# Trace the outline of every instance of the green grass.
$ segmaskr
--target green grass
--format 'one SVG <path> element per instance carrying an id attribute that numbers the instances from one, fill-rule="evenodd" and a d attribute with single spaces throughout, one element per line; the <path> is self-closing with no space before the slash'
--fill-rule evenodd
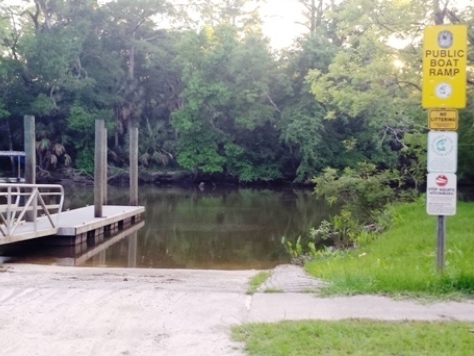
<path id="1" fill-rule="evenodd" d="M 245 349 L 248 355 L 290 356 L 337 355 L 428 355 L 433 356 L 440 355 L 472 355 L 474 348 L 473 324 L 456 322 L 444 323 L 416 322 L 390 322 L 351 320 L 342 321 L 323 321 L 283 322 L 275 324 L 251 324 L 233 327 L 233 338 L 246 343 Z"/>
<path id="2" fill-rule="evenodd" d="M 328 287 L 322 289 L 321 293 L 330 295 L 339 294 L 349 295 L 354 294 L 380 294 L 443 298 L 470 297 L 474 296 L 474 203 L 458 202 L 457 214 L 446 219 L 447 228 L 446 237 L 446 267 L 443 273 L 438 273 L 436 269 L 436 229 L 437 217 L 426 215 L 424 200 L 413 203 L 396 205 L 394 209 L 394 217 L 393 226 L 384 234 L 374 241 L 363 243 L 356 249 L 346 253 L 342 253 L 308 262 L 305 267 L 310 274 L 329 282 Z"/>
<path id="3" fill-rule="evenodd" d="M 474 204 L 459 202 L 456 216 L 447 218 L 446 270 L 439 274 L 436 269 L 436 217 L 426 215 L 424 203 L 420 201 L 415 203 L 395 205 L 393 225 L 385 234 L 376 239 L 359 240 L 359 248 L 351 251 L 321 254 L 319 259 L 309 262 L 305 266 L 308 272 L 330 283 L 321 290 L 327 294 L 381 294 L 414 296 L 430 298 L 474 297 Z M 472 355 L 474 348 L 474 323 L 450 322 L 391 322 L 360 320 L 316 321 L 284 322 L 273 324 L 249 324 L 233 327 L 233 339 L 245 342 L 247 355 L 292 356 L 323 355 Z"/>
<path id="4" fill-rule="evenodd" d="M 269 271 L 262 271 L 258 273 L 253 277 L 252 277 L 249 283 L 249 288 L 248 288 L 246 293 L 249 294 L 254 294 L 263 283 L 271 276 L 271 272 Z"/>

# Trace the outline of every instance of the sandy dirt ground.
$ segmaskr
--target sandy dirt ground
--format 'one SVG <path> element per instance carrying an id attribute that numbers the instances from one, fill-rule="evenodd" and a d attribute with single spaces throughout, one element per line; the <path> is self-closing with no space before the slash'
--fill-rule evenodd
<path id="1" fill-rule="evenodd" d="M 242 345 L 233 342 L 230 338 L 230 325 L 241 323 L 248 307 L 248 297 L 245 293 L 249 280 L 256 272 L 249 271 L 138 270 L 126 269 L 97 269 L 28 265 L 8 265 L 0 275 L 0 354 L 15 356 L 92 355 L 96 356 L 107 355 L 242 355 Z"/>

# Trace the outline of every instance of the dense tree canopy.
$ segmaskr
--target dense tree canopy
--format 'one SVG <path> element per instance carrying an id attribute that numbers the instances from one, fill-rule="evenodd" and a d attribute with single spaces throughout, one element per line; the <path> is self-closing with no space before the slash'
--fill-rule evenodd
<path id="1" fill-rule="evenodd" d="M 474 46 L 474 5 L 460 6 L 449 0 L 398 1 L 388 0 L 290 0 L 303 11 L 300 23 L 305 32 L 288 48 L 274 49 L 263 33 L 258 9 L 263 0 L 190 0 L 186 3 L 169 0 L 122 0 L 108 1 L 86 0 L 25 0 L 18 4 L 0 0 L 0 100 L 1 150 L 22 150 L 22 116 L 36 116 L 37 155 L 40 168 L 48 171 L 65 165 L 88 171 L 93 170 L 94 119 L 105 118 L 108 131 L 109 164 L 119 166 L 128 166 L 127 125 L 137 125 L 140 131 L 140 164 L 151 170 L 187 169 L 198 179 L 203 174 L 211 173 L 241 181 L 308 181 L 327 167 L 341 169 L 367 162 L 381 169 L 396 169 L 407 183 L 418 185 L 425 179 L 427 114 L 421 107 L 421 52 L 424 26 L 431 24 L 468 24 L 470 46 Z M 468 77 L 468 107 L 462 111 L 459 135 L 459 176 L 466 180 L 474 179 L 472 77 Z"/>

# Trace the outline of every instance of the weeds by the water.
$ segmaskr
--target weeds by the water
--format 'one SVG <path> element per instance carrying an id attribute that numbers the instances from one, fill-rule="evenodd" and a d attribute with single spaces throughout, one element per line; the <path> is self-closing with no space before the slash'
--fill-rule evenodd
<path id="1" fill-rule="evenodd" d="M 279 288 L 268 288 L 264 290 L 264 293 L 283 293 L 284 291 L 283 289 Z"/>
<path id="2" fill-rule="evenodd" d="M 391 322 L 351 320 L 337 321 L 282 322 L 275 324 L 250 324 L 239 326 L 233 328 L 233 336 L 236 340 L 245 342 L 247 355 L 291 356 L 338 355 L 471 355 L 474 345 L 473 323 L 407 322 Z"/>
<path id="3" fill-rule="evenodd" d="M 247 294 L 254 294 L 263 283 L 271 276 L 271 272 L 269 271 L 262 271 L 258 273 L 253 277 L 252 277 L 249 283 L 249 287 L 247 290 Z"/>
<path id="4" fill-rule="evenodd" d="M 358 239 L 358 248 L 345 254 L 336 254 L 329 258 L 319 259 L 306 263 L 306 270 L 314 276 L 331 282 L 322 291 L 328 294 L 344 294 L 383 293 L 393 295 L 427 296 L 439 298 L 474 295 L 474 252 L 472 214 L 474 207 L 472 203 L 459 202 L 457 215 L 447 218 L 446 270 L 442 273 L 438 273 L 435 266 L 436 246 L 436 218 L 427 214 L 422 200 L 414 203 L 404 204 L 395 207 L 392 228 L 376 240 Z"/>

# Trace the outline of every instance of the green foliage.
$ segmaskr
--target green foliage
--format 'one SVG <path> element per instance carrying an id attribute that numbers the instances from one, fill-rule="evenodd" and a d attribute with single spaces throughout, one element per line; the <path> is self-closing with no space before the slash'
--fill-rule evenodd
<path id="1" fill-rule="evenodd" d="M 327 168 L 321 176 L 316 177 L 312 180 L 316 184 L 315 192 L 318 197 L 323 198 L 330 204 L 336 204 L 341 207 L 340 212 L 332 217 L 330 221 L 325 220 L 316 228 L 312 228 L 307 235 L 300 237 L 294 242 L 283 237 L 282 242 L 289 254 L 294 258 L 311 259 L 321 257 L 320 249 L 331 244 L 333 250 L 345 249 L 356 246 L 360 243 L 374 240 L 376 236 L 387 229 L 391 224 L 391 210 L 388 205 L 399 198 L 394 188 L 400 179 L 395 171 L 378 171 L 374 165 L 369 163 L 359 163 L 357 169 L 347 168 L 340 174 L 335 169 Z M 409 195 L 405 195 L 404 199 L 409 199 Z"/>
<path id="2" fill-rule="evenodd" d="M 415 202 L 398 204 L 394 208 L 392 214 L 392 225 L 383 235 L 376 239 L 364 238 L 359 239 L 360 244 L 357 250 L 350 251 L 342 258 L 310 261 L 305 267 L 314 276 L 330 282 L 324 292 L 334 294 L 360 294 L 365 293 L 398 295 L 403 294 L 427 297 L 474 296 L 474 277 L 472 266 L 474 251 L 471 241 L 473 230 L 469 221 L 472 203 L 458 203 L 458 210 L 456 216 L 450 217 L 447 225 L 446 268 L 443 273 L 436 273 L 436 219 L 426 214 L 424 198 Z"/>
<path id="3" fill-rule="evenodd" d="M 356 238 L 362 230 L 360 223 L 352 217 L 352 213 L 348 210 L 342 209 L 341 213 L 333 217 L 332 223 L 334 229 L 333 236 L 336 236 L 333 239 L 335 246 L 338 248 L 351 246 Z"/>
<path id="4" fill-rule="evenodd" d="M 275 153 L 268 151 L 265 146 L 267 138 L 273 129 L 267 123 L 272 120 L 272 107 L 268 101 L 268 68 L 262 68 L 262 64 L 267 66 L 269 62 L 259 58 L 268 56 L 264 43 L 251 36 L 246 37 L 242 44 L 238 42 L 236 29 L 223 24 L 213 30 L 206 28 L 197 36 L 189 35 L 183 38 L 183 50 L 178 60 L 185 63 L 183 74 L 187 84 L 183 94 L 186 104 L 173 113 L 172 123 L 179 136 L 177 148 L 177 161 L 183 167 L 198 172 L 225 172 L 239 177 L 241 181 L 270 180 L 279 176 L 278 168 L 275 163 Z M 190 46 L 202 54 L 197 57 L 195 52 L 190 52 L 185 46 Z"/>
<path id="5" fill-rule="evenodd" d="M 322 136 L 323 127 L 321 111 L 315 113 L 310 109 L 314 109 L 314 105 L 308 105 L 308 108 L 294 107 L 290 107 L 282 113 L 282 119 L 288 121 L 288 125 L 284 128 L 282 139 L 287 146 L 294 148 L 297 152 L 293 153 L 299 161 L 298 167 L 296 171 L 296 181 L 306 181 L 320 170 L 326 162 L 325 157 L 321 154 L 323 141 Z"/>
<path id="6" fill-rule="evenodd" d="M 329 168 L 325 169 L 322 175 L 314 178 L 313 181 L 316 185 L 315 190 L 316 195 L 325 199 L 330 203 L 338 203 L 342 205 L 362 222 L 366 221 L 370 216 L 371 212 L 378 210 L 382 210 L 386 205 L 394 200 L 396 196 L 395 192 L 391 185 L 398 186 L 400 179 L 396 172 L 389 170 L 377 170 L 374 164 L 362 162 L 358 164 L 356 169 L 346 168 L 340 175 L 335 169 Z"/>
<path id="7" fill-rule="evenodd" d="M 333 148 L 326 154 L 334 158 L 328 165 L 341 169 L 348 166 L 354 167 L 357 162 L 365 161 L 389 168 L 395 168 L 397 163 L 397 153 L 403 143 L 405 133 L 424 132 L 425 121 L 419 122 L 422 113 L 418 91 L 420 75 L 413 73 L 417 70 L 410 64 L 416 61 L 415 56 L 416 50 L 398 51 L 392 47 L 390 41 L 397 32 L 403 35 L 410 30 L 407 22 L 404 29 L 396 27 L 405 21 L 398 17 L 402 11 L 407 11 L 407 6 L 388 1 L 384 1 L 369 5 L 365 0 L 341 2 L 338 6 L 334 6 L 322 18 L 332 25 L 326 36 L 339 45 L 327 67 L 315 67 L 310 69 L 306 78 L 315 99 L 325 107 L 324 117 L 330 122 L 325 124 L 331 140 L 341 142 L 339 145 L 332 143 Z M 382 16 L 391 24 L 387 26 L 378 25 Z M 412 12 L 407 18 L 416 11 L 421 11 L 421 7 L 412 7 L 408 10 Z M 397 21 L 388 20 L 397 17 Z M 401 164 L 401 170 L 406 168 Z"/>
<path id="8" fill-rule="evenodd" d="M 275 152 L 263 142 L 256 141 L 251 144 L 254 149 L 252 150 L 247 150 L 238 144 L 228 143 L 224 146 L 226 159 L 225 168 L 228 174 L 239 177 L 239 180 L 246 182 L 259 181 L 271 181 L 280 177 L 281 176 L 277 162 L 275 162 Z"/>
<path id="9" fill-rule="evenodd" d="M 140 130 L 139 153 L 139 161 L 146 167 L 154 165 L 162 166 L 166 166 L 170 165 L 174 158 L 172 153 L 174 150 L 174 143 L 170 140 L 171 132 L 171 127 L 164 121 L 157 121 L 154 125 L 146 118 L 146 127 Z"/>
<path id="10" fill-rule="evenodd" d="M 300 264 L 311 260 L 344 255 L 347 249 L 352 247 L 362 241 L 375 240 L 377 234 L 381 232 L 383 227 L 376 224 L 377 228 L 376 231 L 368 229 L 360 224 L 360 222 L 354 219 L 350 211 L 343 209 L 340 213 L 332 217 L 330 221 L 326 220 L 322 221 L 318 228 L 310 228 L 308 234 L 298 237 L 295 242 L 292 241 L 283 236 L 281 242 L 287 252 L 292 258 L 294 263 Z"/>
<path id="11" fill-rule="evenodd" d="M 294 244 L 290 241 L 284 236 L 282 236 L 281 241 L 282 244 L 291 257 L 295 258 L 300 257 L 303 253 L 303 247 L 301 243 L 301 236 L 298 236 L 298 237 Z"/>
<path id="12" fill-rule="evenodd" d="M 286 81 L 282 83 L 280 92 L 283 97 L 281 115 L 278 125 L 281 133 L 280 140 L 285 150 L 283 160 L 284 170 L 294 172 L 295 180 L 301 182 L 308 182 L 310 178 L 317 174 L 326 166 L 333 163 L 338 156 L 330 146 L 335 141 L 331 136 L 332 130 L 326 130 L 324 119 L 326 110 L 323 105 L 316 101 L 310 91 L 310 86 L 306 78 L 309 71 L 316 68 L 326 70 L 336 52 L 336 46 L 329 41 L 326 33 L 319 31 L 313 36 L 303 39 L 300 44 L 301 50 L 292 52 L 288 55 L 289 59 L 282 64 Z"/>
<path id="13" fill-rule="evenodd" d="M 74 163 L 85 147 L 93 147 L 93 119 L 104 118 L 107 124 L 110 163 L 120 166 L 127 164 L 127 126 L 131 123 L 140 127 L 140 163 L 151 168 L 169 167 L 190 170 L 198 175 L 203 172 L 216 172 L 245 181 L 291 180 L 307 183 L 329 166 L 339 170 L 349 167 L 356 170 L 359 162 L 369 162 L 381 169 L 397 169 L 404 186 L 421 187 L 425 177 L 426 114 L 420 107 L 420 72 L 421 30 L 425 24 L 433 23 L 433 13 L 440 5 L 434 1 L 411 2 L 383 0 L 375 2 L 365 0 L 323 1 L 321 6 L 311 6 L 311 1 L 304 1 L 304 23 L 308 31 L 295 41 L 291 48 L 275 51 L 263 35 L 255 1 L 245 0 L 226 2 L 211 0 L 184 5 L 162 1 L 121 1 L 98 3 L 94 1 L 47 1 L 26 12 L 21 6 L 6 3 L 0 9 L 0 112 L 5 128 L 1 138 L 5 148 L 22 149 L 21 116 L 32 113 L 41 124 L 48 127 L 48 135 L 40 135 L 41 147 L 62 145 Z M 461 113 L 459 136 L 459 178 L 468 181 L 472 179 L 472 102 Z M 462 11 L 450 2 L 438 15 L 444 23 L 474 23 L 472 7 L 468 6 Z M 51 163 L 45 150 L 42 169 Z M 394 39 L 403 41 L 394 48 Z"/>
<path id="14" fill-rule="evenodd" d="M 196 173 L 201 172 L 213 173 L 218 172 L 222 172 L 223 168 L 222 166 L 225 160 L 217 151 L 217 147 L 214 141 L 209 137 L 203 137 L 204 135 L 195 137 L 186 141 L 184 139 L 178 143 L 177 151 L 178 150 L 177 160 L 181 167 L 192 171 Z"/>
<path id="15" fill-rule="evenodd" d="M 69 114 L 67 117 L 67 132 L 75 139 L 70 141 L 70 150 L 76 152 L 76 160 L 74 161 L 76 168 L 92 173 L 94 168 L 95 123 L 95 120 L 110 117 L 110 112 L 107 110 L 96 110 L 92 111 L 88 108 L 76 101 L 70 108 Z M 94 141 L 90 139 L 94 137 Z"/>
<path id="16" fill-rule="evenodd" d="M 79 169 L 92 174 L 94 171 L 94 152 L 92 148 L 86 147 L 78 153 L 75 163 L 75 166 Z"/>
<path id="17" fill-rule="evenodd" d="M 427 139 L 426 134 L 418 133 L 408 133 L 404 135 L 404 145 L 399 154 L 398 167 L 400 174 L 406 184 L 419 188 L 422 183 L 426 181 L 427 143 Z"/>
<path id="18" fill-rule="evenodd" d="M 472 138 L 474 134 L 474 124 L 473 115 L 471 111 L 465 110 L 460 112 L 460 118 L 458 134 L 459 134 L 458 142 L 458 175 L 460 179 L 468 179 L 470 182 L 474 177 L 473 171 L 472 167 L 474 166 L 474 142 Z"/>
<path id="19" fill-rule="evenodd" d="M 40 121 L 36 123 L 36 145 L 37 163 L 42 170 L 47 170 L 54 169 L 60 166 L 71 166 L 72 160 L 66 149 L 65 144 L 67 140 L 66 136 L 57 134 L 61 131 L 60 125 L 55 125 L 51 122 L 44 123 Z"/>
<path id="20" fill-rule="evenodd" d="M 53 101 L 44 94 L 40 93 L 36 98 L 31 104 L 31 109 L 32 113 L 36 115 L 45 116 L 52 114 L 53 114 L 56 109 L 56 108 Z"/>

